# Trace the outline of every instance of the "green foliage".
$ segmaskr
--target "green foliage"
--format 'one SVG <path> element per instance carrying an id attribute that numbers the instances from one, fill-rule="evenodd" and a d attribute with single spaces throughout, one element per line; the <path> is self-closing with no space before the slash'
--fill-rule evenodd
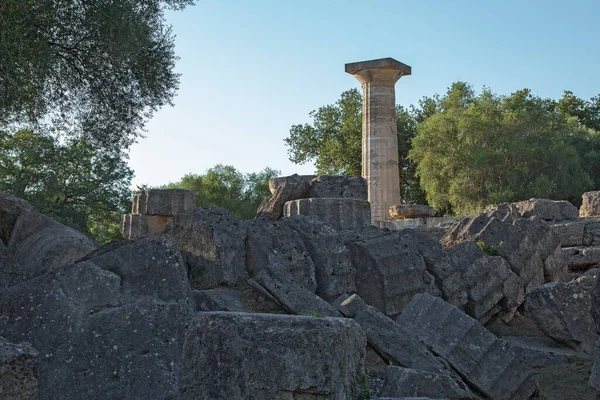
<path id="1" fill-rule="evenodd" d="M 124 155 L 118 152 L 98 151 L 80 140 L 72 140 L 62 143 L 52 137 L 34 133 L 25 129 L 12 134 L 0 133 L 0 191 L 12 194 L 28 201 L 41 212 L 92 237 L 101 243 L 119 237 L 119 229 L 120 213 L 126 210 L 131 199 L 129 187 L 133 173 L 127 166 Z"/>
<path id="2" fill-rule="evenodd" d="M 493 245 L 489 245 L 482 241 L 477 241 L 476 244 L 488 255 L 493 256 L 497 256 L 499 253 L 497 247 Z"/>
<path id="3" fill-rule="evenodd" d="M 270 193 L 268 183 L 269 179 L 277 176 L 280 172 L 268 167 L 257 173 L 242 174 L 232 166 L 219 164 L 208 170 L 203 175 L 187 174 L 178 182 L 167 184 L 164 188 L 179 188 L 193 190 L 197 196 L 196 206 L 202 206 L 223 207 L 239 219 L 248 219 L 253 218 L 259 205 Z"/>
<path id="4" fill-rule="evenodd" d="M 192 4 L 194 0 L 95 0 L 91 1 L 69 0 L 0 0 L 0 131 L 14 131 L 13 126 L 28 126 L 39 132 L 54 132 L 84 139 L 95 148 L 108 149 L 114 151 L 127 148 L 138 137 L 145 123 L 159 107 L 171 102 L 180 81 L 175 72 L 174 37 L 164 15 L 165 9 L 180 9 Z"/>
<path id="5" fill-rule="evenodd" d="M 315 162 L 317 175 L 362 175 L 362 96 L 356 88 L 344 92 L 335 104 L 321 107 L 317 110 L 309 113 L 313 124 L 295 125 L 291 127 L 289 136 L 284 140 L 288 148 L 289 160 L 299 165 L 311 161 Z M 398 105 L 397 114 L 401 198 L 408 203 L 414 203 L 425 204 L 425 197 L 415 176 L 415 165 L 407 157 L 411 141 L 416 133 L 417 118 L 428 113 L 424 110 L 406 109 Z"/>
<path id="6" fill-rule="evenodd" d="M 584 125 L 575 117 L 566 112 L 565 100 L 561 109 L 560 102 L 534 96 L 526 89 L 518 91 L 509 96 L 499 96 L 486 89 L 476 95 L 471 87 L 462 81 L 452 85 L 445 96 L 426 100 L 433 111 L 417 125 L 417 134 L 412 143 L 410 157 L 417 165 L 416 171 L 427 194 L 427 201 L 439 211 L 468 214 L 481 211 L 484 205 L 506 201 L 514 201 L 535 197 L 576 200 L 582 193 L 593 188 L 595 180 L 600 178 L 589 166 L 600 162 L 598 147 L 598 132 Z"/>

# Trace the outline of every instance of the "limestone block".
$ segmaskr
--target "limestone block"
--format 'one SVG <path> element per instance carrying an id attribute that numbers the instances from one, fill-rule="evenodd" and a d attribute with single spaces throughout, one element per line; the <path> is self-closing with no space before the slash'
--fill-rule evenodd
<path id="1" fill-rule="evenodd" d="M 583 270 L 591 268 L 600 264 L 600 246 L 586 247 L 578 246 L 576 247 L 567 247 L 562 249 L 562 254 L 570 270 Z"/>
<path id="2" fill-rule="evenodd" d="M 342 242 L 337 231 L 317 217 L 296 216 L 282 219 L 280 223 L 292 227 L 300 236 L 315 266 L 315 275 L 317 283 L 316 294 L 328 301 L 332 300 L 344 293 L 352 293 L 356 291 L 355 279 L 356 271 L 351 261 L 349 250 Z"/>
<path id="3" fill-rule="evenodd" d="M 490 216 L 494 216 L 502 220 L 511 222 L 518 218 L 529 218 L 535 216 L 542 220 L 551 221 L 573 220 L 578 218 L 578 213 L 577 208 L 567 201 L 557 201 L 553 200 L 532 198 L 528 200 L 518 202 L 497 204 L 486 207 L 485 212 Z"/>
<path id="4" fill-rule="evenodd" d="M 364 302 L 359 295 L 343 295 L 334 301 L 336 308 L 345 316 L 354 320 L 365 332 L 369 344 L 381 358 L 394 365 L 421 370 L 422 371 L 444 375 L 450 377 L 462 388 L 468 391 L 462 381 L 445 361 L 434 354 L 409 330 L 389 318 L 373 307 Z"/>
<path id="5" fill-rule="evenodd" d="M 184 400 L 211 399 L 298 399 L 302 398 L 337 399 L 357 399 L 362 389 L 360 384 L 365 381 L 364 361 L 366 341 L 365 334 L 354 321 L 340 318 L 317 318 L 306 316 L 296 316 L 217 312 L 199 314 L 191 323 L 185 339 L 181 372 L 180 398 Z"/>
<path id="6" fill-rule="evenodd" d="M 579 217 L 593 217 L 600 216 L 600 191 L 591 191 L 583 194 L 581 199 L 583 199 L 582 204 L 579 210 Z"/>
<path id="7" fill-rule="evenodd" d="M 384 379 L 385 384 L 381 391 L 380 395 L 394 398 L 405 397 L 418 397 L 460 399 L 475 399 L 475 397 L 467 391 L 459 386 L 448 376 L 413 369 L 394 366 L 389 366 L 385 368 Z"/>
<path id="8" fill-rule="evenodd" d="M 121 218 L 121 232 L 126 240 L 134 240 L 163 234 L 168 224 L 173 220 L 173 216 L 158 215 L 126 214 L 123 214 Z"/>
<path id="9" fill-rule="evenodd" d="M 245 266 L 246 249 L 245 244 L 247 235 L 243 224 L 224 209 L 212 207 L 201 207 L 189 212 L 179 213 L 174 216 L 170 234 L 182 253 L 187 266 L 190 283 L 194 289 L 205 289 L 214 288 L 222 284 L 233 285 L 245 281 L 248 276 Z"/>
<path id="10" fill-rule="evenodd" d="M 317 177 L 316 175 L 304 175 L 292 174 L 294 175 L 271 178 L 269 181 L 269 187 L 271 194 L 274 194 L 280 186 L 287 182 L 288 184 L 295 185 L 307 183 L 311 184 L 310 183 L 313 179 Z"/>
<path id="11" fill-rule="evenodd" d="M 393 218 L 397 219 L 414 218 L 426 218 L 434 216 L 434 211 L 433 207 L 423 205 L 407 204 L 402 205 L 394 205 L 389 208 L 389 215 Z"/>
<path id="12" fill-rule="evenodd" d="M 306 198 L 286 202 L 284 208 L 284 216 L 289 217 L 297 215 L 315 216 L 321 219 L 334 228 L 340 230 L 354 229 L 371 224 L 370 206 L 368 201 L 351 198 Z"/>
<path id="13" fill-rule="evenodd" d="M 571 222 L 565 222 L 550 224 L 552 231 L 560 237 L 562 247 L 577 246 L 581 246 L 583 243 L 584 231 L 586 223 L 585 221 L 575 221 Z"/>
<path id="14" fill-rule="evenodd" d="M 368 200 L 368 193 L 367 182 L 363 177 L 357 176 L 316 176 L 310 182 L 310 189 L 307 198 L 352 198 L 362 200 Z"/>
<path id="15" fill-rule="evenodd" d="M 350 250 L 353 264 L 357 271 L 356 285 L 358 294 L 368 303 L 372 305 L 388 316 L 397 315 L 416 293 L 427 292 L 437 295 L 441 294 L 435 284 L 434 278 L 427 270 L 425 261 L 409 236 L 402 235 L 398 230 L 390 234 L 370 239 L 352 242 L 347 245 Z"/>
<path id="16" fill-rule="evenodd" d="M 35 349 L 28 343 L 23 343 L 17 344 L 9 342 L 0 337 L 0 396 L 6 400 L 38 400 L 38 373 L 39 355 Z"/>
<path id="17" fill-rule="evenodd" d="M 526 311 L 539 328 L 547 335 L 559 343 L 589 354 L 593 354 L 595 349 L 595 335 L 594 322 L 591 315 L 591 292 L 595 283 L 595 276 L 584 276 L 570 282 L 552 282 L 539 287 L 527 294 Z"/>
<path id="18" fill-rule="evenodd" d="M 590 220 L 585 222 L 584 229 L 582 246 L 600 246 L 600 221 Z"/>
<path id="19" fill-rule="evenodd" d="M 257 210 L 257 218 L 267 220 L 277 220 L 284 216 L 284 206 L 286 202 L 307 197 L 308 192 L 310 188 L 310 180 L 304 176 L 293 175 L 281 181 L 273 193 L 260 204 Z"/>
<path id="20" fill-rule="evenodd" d="M 429 348 L 450 364 L 458 373 L 487 396 L 493 399 L 526 399 L 535 391 L 535 385 L 531 378 L 531 372 L 512 351 L 507 343 L 498 339 L 477 321 L 441 299 L 425 294 L 417 294 L 405 308 L 396 322 L 414 334 Z"/>
<path id="21" fill-rule="evenodd" d="M 151 189 L 144 192 L 139 192 L 135 194 L 132 204 L 132 214 L 156 215 L 171 216 L 177 213 L 193 210 L 195 207 L 196 195 L 192 190 L 178 189 Z"/>

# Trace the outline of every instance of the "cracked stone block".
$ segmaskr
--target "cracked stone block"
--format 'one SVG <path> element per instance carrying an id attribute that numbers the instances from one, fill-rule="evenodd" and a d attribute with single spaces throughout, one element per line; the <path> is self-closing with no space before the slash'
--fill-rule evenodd
<path id="1" fill-rule="evenodd" d="M 284 206 L 284 217 L 290 217 L 298 215 L 312 216 L 317 217 L 338 230 L 346 230 L 359 228 L 371 224 L 371 215 L 370 204 L 367 200 L 363 200 L 354 198 L 305 198 L 286 202 Z"/>
<path id="2" fill-rule="evenodd" d="M 176 213 L 189 211 L 195 208 L 196 195 L 193 191 L 184 189 L 151 189 L 144 192 L 139 192 L 135 194 L 132 204 L 132 214 L 156 215 L 171 216 L 175 215 Z"/>

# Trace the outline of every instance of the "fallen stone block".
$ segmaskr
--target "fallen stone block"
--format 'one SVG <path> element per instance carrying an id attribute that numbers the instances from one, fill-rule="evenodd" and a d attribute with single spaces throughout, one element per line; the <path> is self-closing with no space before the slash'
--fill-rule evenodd
<path id="1" fill-rule="evenodd" d="M 471 393 L 461 388 L 448 376 L 406 368 L 394 366 L 389 366 L 385 369 L 384 378 L 385 383 L 380 395 L 394 398 L 403 397 L 422 397 L 437 398 L 460 399 L 471 399 L 475 398 Z"/>
<path id="2" fill-rule="evenodd" d="M 172 220 L 173 216 L 153 215 L 131 214 L 123 214 L 121 217 L 121 233 L 126 240 L 135 240 L 147 237 L 159 235 L 164 233 L 168 225 Z"/>
<path id="3" fill-rule="evenodd" d="M 132 205 L 132 214 L 155 215 L 172 216 L 177 213 L 190 211 L 195 208 L 196 195 L 193 191 L 184 189 L 149 189 L 151 190 L 135 193 Z"/>
<path id="4" fill-rule="evenodd" d="M 200 290 L 192 290 L 192 295 L 194 299 L 197 311 L 207 312 L 208 311 L 220 311 L 243 312 L 247 311 L 243 306 L 241 296 L 237 291 L 225 288 L 214 288 L 216 289 Z"/>
<path id="5" fill-rule="evenodd" d="M 385 314 L 391 316 L 398 314 L 416 293 L 427 292 L 439 295 L 439 289 L 435 286 L 434 278 L 427 270 L 426 264 L 423 258 L 408 236 L 397 231 L 389 234 L 365 240 L 351 242 L 347 244 L 351 254 L 352 262 L 357 271 L 356 285 L 358 294 L 369 304 L 377 308 Z"/>
<path id="6" fill-rule="evenodd" d="M 539 287 L 527 294 L 526 307 L 527 313 L 536 324 L 545 334 L 559 343 L 589 354 L 593 354 L 595 350 L 595 338 L 594 322 L 590 313 L 591 307 L 591 293 L 595 281 L 595 277 L 582 277 L 570 282 L 552 282 Z"/>
<path id="7" fill-rule="evenodd" d="M 526 399 L 534 392 L 535 386 L 531 378 L 531 373 L 510 349 L 507 343 L 498 339 L 474 319 L 465 314 L 457 308 L 436 297 L 426 294 L 417 294 L 395 321 L 421 340 L 428 348 L 447 362 L 468 382 L 492 399 Z"/>
<path id="8" fill-rule="evenodd" d="M 394 205 L 389 208 L 389 214 L 391 218 L 399 219 L 414 218 L 424 218 L 433 217 L 435 213 L 433 207 L 423 205 L 407 204 L 401 205 Z"/>
<path id="9" fill-rule="evenodd" d="M 366 180 L 360 176 L 317 176 L 310 180 L 310 189 L 307 196 L 309 198 L 352 198 L 360 200 L 368 200 L 368 190 Z"/>
<path id="10" fill-rule="evenodd" d="M 525 218 L 536 217 L 542 220 L 549 221 L 554 221 L 573 220 L 578 218 L 578 210 L 574 205 L 567 201 L 558 201 L 546 199 L 539 199 L 533 198 L 528 200 L 511 203 L 505 203 L 487 206 L 484 212 L 490 216 L 494 216 L 505 221 L 511 222 L 518 218 Z"/>
<path id="11" fill-rule="evenodd" d="M 281 223 L 291 226 L 300 236 L 315 266 L 315 276 L 317 284 L 316 294 L 328 301 L 332 300 L 344 293 L 352 293 L 356 291 L 355 280 L 356 270 L 352 264 L 348 248 L 342 243 L 336 230 L 318 218 L 313 217 L 295 216 L 297 217 L 281 219 Z"/>
<path id="12" fill-rule="evenodd" d="M 584 229 L 582 245 L 585 246 L 600 246 L 600 221 L 589 220 L 584 223 Z"/>
<path id="13" fill-rule="evenodd" d="M 588 247 L 580 247 L 570 247 L 562 248 L 562 253 L 567 265 L 570 270 L 583 270 L 591 268 L 598 265 L 600 262 L 600 246 Z"/>
<path id="14" fill-rule="evenodd" d="M 532 368 L 543 367 L 549 365 L 558 365 L 566 363 L 573 359 L 581 358 L 581 354 L 572 350 L 560 347 L 554 342 L 550 340 L 550 344 L 535 337 L 513 336 L 503 336 L 501 339 L 506 341 L 511 347 L 514 352 L 524 364 Z"/>
<path id="15" fill-rule="evenodd" d="M 0 337 L 0 396 L 6 400 L 38 400 L 38 373 L 39 355 L 35 349 L 28 343 L 23 343 L 17 344 L 9 342 Z"/>
<path id="16" fill-rule="evenodd" d="M 247 239 L 245 244 L 246 254 L 246 267 L 249 274 L 252 278 L 264 269 L 278 273 L 282 276 L 288 276 L 309 291 L 315 293 L 317 289 L 317 283 L 315 273 L 315 265 L 299 233 L 288 224 L 277 221 L 265 221 L 256 219 L 245 221 L 242 224 L 247 233 Z"/>
<path id="17" fill-rule="evenodd" d="M 284 214 L 284 206 L 286 202 L 307 197 L 310 186 L 310 182 L 305 176 L 291 175 L 293 176 L 281 178 L 281 182 L 272 194 L 268 197 L 258 206 L 256 218 L 268 220 L 279 220 Z"/>
<path id="18" fill-rule="evenodd" d="M 317 177 L 316 175 L 304 175 L 292 174 L 294 175 L 286 176 L 276 177 L 269 179 L 269 189 L 272 194 L 276 192 L 279 187 L 286 183 L 295 185 L 302 184 L 305 182 L 310 183 L 313 179 Z"/>
<path id="19" fill-rule="evenodd" d="M 564 222 L 551 224 L 550 227 L 554 233 L 558 235 L 561 241 L 561 247 L 580 246 L 583 244 L 584 234 L 584 230 L 586 223 L 583 221 L 574 221 L 572 222 Z"/>
<path id="20" fill-rule="evenodd" d="M 338 318 L 318 318 L 298 316 L 216 312 L 199 314 L 192 322 L 185 339 L 181 372 L 182 379 L 180 396 L 181 400 L 214 399 L 280 399 L 289 398 L 356 399 L 363 388 L 359 385 L 365 381 L 364 360 L 366 341 L 364 333 L 354 321 Z"/>
<path id="21" fill-rule="evenodd" d="M 287 217 L 291 217 L 299 215 L 319 217 L 319 218 L 337 230 L 343 230 L 354 229 L 371 224 L 371 214 L 370 203 L 366 200 L 351 198 L 304 198 L 302 199 L 292 200 L 285 203 L 283 216 Z"/>
<path id="22" fill-rule="evenodd" d="M 217 287 L 223 284 L 232 285 L 245 281 L 248 276 L 245 265 L 246 251 L 245 244 L 247 236 L 245 226 L 223 208 L 201 207 L 190 212 L 180 213 L 174 216 L 171 228 L 171 236 L 181 252 L 187 266 L 190 283 L 194 289 L 208 289 Z"/>
<path id="23" fill-rule="evenodd" d="M 24 280 L 31 279 L 41 275 L 53 268 L 70 264 L 98 248 L 98 244 L 91 239 L 79 232 L 35 211 L 31 210 L 20 213 L 15 222 L 7 248 L 7 254 L 15 264 L 19 265 L 21 269 L 21 275 Z"/>
<path id="24" fill-rule="evenodd" d="M 368 343 L 380 357 L 393 365 L 416 369 L 427 372 L 445 375 L 451 377 L 464 390 L 468 390 L 449 365 L 442 359 L 436 356 L 412 333 L 383 314 L 375 308 L 367 304 L 357 295 L 342 295 L 333 303 L 336 307 L 345 317 L 353 319 L 363 330 L 367 336 Z"/>
<path id="25" fill-rule="evenodd" d="M 335 308 L 317 295 L 305 288 L 291 277 L 276 271 L 261 270 L 255 275 L 254 280 L 261 286 L 274 298 L 290 313 L 300 315 L 308 315 L 318 317 L 341 317 Z"/>
<path id="26" fill-rule="evenodd" d="M 579 217 L 593 217 L 600 216 L 600 191 L 591 191 L 583 194 L 582 197 L 582 204 L 579 210 Z"/>

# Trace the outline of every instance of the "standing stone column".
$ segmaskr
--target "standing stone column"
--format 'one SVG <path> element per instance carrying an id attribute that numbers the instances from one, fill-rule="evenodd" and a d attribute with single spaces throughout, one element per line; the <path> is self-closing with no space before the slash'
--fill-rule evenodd
<path id="1" fill-rule="evenodd" d="M 381 59 L 345 64 L 345 71 L 353 76 L 362 84 L 363 94 L 362 153 L 362 176 L 367 180 L 368 188 L 368 199 L 371 204 L 372 224 L 379 225 L 378 221 L 387 220 L 389 207 L 400 204 L 400 199 L 397 132 L 395 106 L 395 83 L 400 77 L 411 74 L 411 67 L 390 58 Z"/>

